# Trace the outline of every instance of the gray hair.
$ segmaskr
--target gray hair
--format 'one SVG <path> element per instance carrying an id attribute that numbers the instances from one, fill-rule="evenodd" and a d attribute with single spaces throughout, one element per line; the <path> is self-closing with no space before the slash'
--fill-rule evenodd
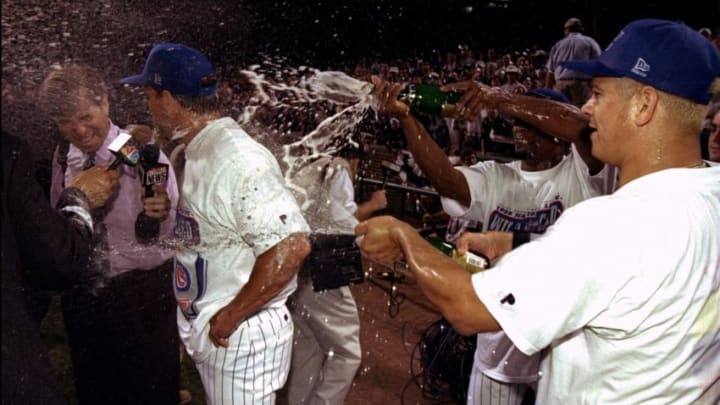
<path id="1" fill-rule="evenodd" d="M 101 105 L 108 95 L 107 85 L 99 72 L 89 67 L 75 63 L 70 63 L 65 65 L 55 64 L 50 67 L 48 73 L 38 89 L 38 97 L 40 106 L 49 116 L 54 118 L 74 113 L 79 101 L 88 101 L 96 105 Z"/>

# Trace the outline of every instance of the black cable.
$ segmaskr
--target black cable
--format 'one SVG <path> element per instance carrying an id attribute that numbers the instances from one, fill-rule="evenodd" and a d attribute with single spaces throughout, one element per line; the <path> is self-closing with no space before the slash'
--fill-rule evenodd
<path id="1" fill-rule="evenodd" d="M 390 272 L 383 272 L 375 273 L 374 277 L 381 280 L 388 281 L 391 283 L 389 288 L 378 284 L 388 295 L 388 314 L 391 318 L 395 318 L 399 313 L 401 304 L 405 301 L 406 297 L 405 293 L 398 292 L 397 285 L 403 283 L 405 279 L 404 275 L 398 272 L 394 269 Z"/>
<path id="2" fill-rule="evenodd" d="M 439 401 L 443 398 L 449 398 L 435 403 L 466 404 L 467 391 L 474 353 L 475 345 L 475 336 L 465 337 L 458 334 L 445 319 L 441 318 L 427 327 L 422 334 L 420 340 L 414 347 L 410 357 L 410 367 L 411 377 L 401 391 L 401 403 L 404 404 L 404 397 L 412 382 L 420 389 L 423 397 L 435 401 Z M 419 356 L 421 369 L 418 373 L 414 373 L 415 361 L 419 351 Z"/>

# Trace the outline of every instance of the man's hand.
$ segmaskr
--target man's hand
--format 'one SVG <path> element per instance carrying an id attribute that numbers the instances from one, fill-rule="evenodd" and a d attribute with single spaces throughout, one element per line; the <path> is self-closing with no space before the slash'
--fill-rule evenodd
<path id="1" fill-rule="evenodd" d="M 155 218 L 163 222 L 168 216 L 171 204 L 168 194 L 164 186 L 157 184 L 153 186 L 154 196 L 143 198 L 143 204 L 145 214 L 149 217 Z"/>
<path id="2" fill-rule="evenodd" d="M 371 259 L 379 263 L 386 264 L 391 264 L 402 259 L 404 255 L 400 244 L 396 238 L 399 233 L 407 231 L 417 232 L 411 226 L 390 216 L 381 216 L 366 221 L 359 224 L 355 227 L 355 234 L 363 238 L 360 247 L 364 254 Z"/>
<path id="3" fill-rule="evenodd" d="M 387 198 L 385 190 L 377 190 L 372 193 L 370 198 L 368 201 L 373 209 L 373 212 L 387 208 Z"/>
<path id="4" fill-rule="evenodd" d="M 375 102 L 379 112 L 392 116 L 399 117 L 405 117 L 409 115 L 410 110 L 408 105 L 397 99 L 404 86 L 403 84 L 386 82 L 378 76 L 373 75 L 371 79 L 374 86 L 373 94 L 375 98 Z"/>
<path id="5" fill-rule="evenodd" d="M 465 254 L 468 250 L 477 252 L 482 254 L 490 260 L 493 261 L 511 250 L 512 250 L 513 233 L 509 232 L 490 231 L 481 233 L 465 232 L 455 241 L 457 250 L 460 255 Z"/>
<path id="6" fill-rule="evenodd" d="M 452 83 L 442 86 L 441 91 L 450 91 L 454 90 L 464 93 L 457 103 L 456 102 L 453 118 L 471 121 L 477 118 L 481 113 L 483 109 L 490 108 L 496 108 L 497 104 L 503 101 L 503 97 L 510 97 L 504 94 L 501 90 L 486 85 L 480 82 L 470 80 L 461 82 Z"/>
<path id="7" fill-rule="evenodd" d="M 218 311 L 210 320 L 209 325 L 210 325 L 209 336 L 213 344 L 227 348 L 229 344 L 228 339 L 231 334 L 238 328 L 239 322 L 233 319 L 232 312 L 230 306 L 225 306 Z"/>
<path id="8" fill-rule="evenodd" d="M 70 180 L 68 187 L 73 187 L 78 189 L 83 192 L 89 201 L 91 210 L 104 206 L 109 198 L 114 194 L 118 184 L 119 172 L 115 170 L 108 170 L 104 167 L 96 166 L 83 171 Z"/>

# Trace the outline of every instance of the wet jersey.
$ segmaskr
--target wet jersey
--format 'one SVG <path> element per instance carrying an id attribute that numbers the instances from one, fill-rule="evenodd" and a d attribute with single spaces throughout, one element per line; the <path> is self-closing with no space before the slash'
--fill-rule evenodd
<path id="1" fill-rule="evenodd" d="M 209 345 L 208 324 L 210 318 L 233 299 L 249 279 L 257 257 L 292 234 L 310 232 L 293 195 L 286 189 L 279 166 L 271 153 L 242 130 L 236 122 L 228 117 L 210 122 L 190 143 L 185 150 L 186 160 L 175 234 L 183 241 L 183 246 L 176 254 L 174 287 L 179 308 L 178 317 L 179 331 L 189 353 L 198 361 L 202 361 L 204 349 Z M 266 307 L 273 308 L 284 306 L 286 299 L 297 287 L 294 278 L 282 292 L 267 303 Z"/>
<path id="2" fill-rule="evenodd" d="M 473 275 L 472 283 L 478 296 L 520 350 L 532 354 L 550 346 L 541 363 L 544 376 L 538 383 L 537 404 L 716 404 L 720 396 L 720 233 L 720 166 L 703 169 L 670 169 L 643 176 L 626 184 L 612 195 L 591 199 L 569 209 L 544 235 L 504 256 L 495 269 Z"/>
<path id="3" fill-rule="evenodd" d="M 466 178 L 471 194 L 471 205 L 466 207 L 451 199 L 442 198 L 443 208 L 450 215 L 479 220 L 483 222 L 483 231 L 517 231 L 542 233 L 560 217 L 564 210 L 586 199 L 607 193 L 606 175 L 607 167 L 595 176 L 590 176 L 587 166 L 572 145 L 572 152 L 565 156 L 559 164 L 547 170 L 531 172 L 521 170 L 520 160 L 502 164 L 492 161 L 481 162 L 470 167 L 456 167 Z M 539 355 L 528 357 L 515 348 L 503 332 L 479 333 L 473 366 L 494 379 L 509 383 L 527 383 L 538 380 Z"/>

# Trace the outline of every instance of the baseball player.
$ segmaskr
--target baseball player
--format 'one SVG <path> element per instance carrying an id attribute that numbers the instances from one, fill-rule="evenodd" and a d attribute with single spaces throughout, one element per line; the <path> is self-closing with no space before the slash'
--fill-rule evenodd
<path id="1" fill-rule="evenodd" d="M 204 386 L 209 404 L 274 404 L 276 391 L 285 384 L 289 368 L 294 323 L 284 302 L 296 287 L 296 273 L 310 248 L 306 235 L 309 229 L 293 196 L 285 187 L 278 163 L 269 151 L 255 141 L 231 118 L 221 118 L 218 112 L 214 69 L 205 56 L 195 49 L 180 44 L 162 43 L 151 50 L 142 73 L 123 79 L 124 83 L 143 86 L 153 118 L 163 140 L 178 139 L 185 144 L 185 166 L 175 234 L 183 240 L 183 247 L 176 253 L 174 286 L 178 305 L 178 328 L 188 353 L 194 360 Z"/>
<path id="2" fill-rule="evenodd" d="M 311 404 L 341 405 L 350 389 L 361 362 L 360 325 L 356 303 L 348 286 L 344 286 L 319 292 L 315 292 L 308 274 L 299 278 L 298 289 L 291 299 L 291 309 L 296 328 L 290 376 L 288 382 L 288 401 L 290 405 Z M 369 200 L 361 204 L 355 203 L 352 179 L 356 173 L 361 150 L 347 145 L 337 155 L 347 158 L 327 156 L 311 162 L 294 176 L 295 185 L 301 187 L 306 194 L 296 193 L 299 202 L 305 201 L 305 216 L 315 232 L 330 234 L 353 234 L 358 221 L 366 219 L 374 212 L 387 206 L 385 190 L 374 191 Z"/>
<path id="3" fill-rule="evenodd" d="M 717 404 L 720 399 L 720 324 L 718 316 L 720 278 L 720 165 L 702 160 L 698 137 L 711 95 L 720 89 L 720 54 L 713 44 L 684 23 L 644 18 L 627 24 L 598 59 L 566 62 L 565 67 L 592 75 L 593 95 L 582 108 L 588 115 L 593 156 L 619 167 L 618 190 L 611 195 L 589 199 L 573 206 L 542 236 L 510 252 L 511 243 L 494 240 L 504 247 L 496 253 L 505 254 L 492 270 L 470 274 L 424 240 L 414 228 L 390 217 L 375 218 L 357 226 L 356 233 L 363 236 L 362 249 L 373 259 L 385 262 L 404 257 L 426 296 L 440 309 L 457 331 L 464 334 L 504 330 L 521 352 L 531 354 L 545 350 L 538 387 L 537 404 Z"/>
<path id="4" fill-rule="evenodd" d="M 469 167 L 453 167 L 447 159 L 437 159 L 442 153 L 423 128 L 407 110 L 406 106 L 395 99 L 400 86 L 376 81 L 376 93 L 385 112 L 400 115 L 408 144 L 417 161 L 442 197 L 443 209 L 452 216 L 481 221 L 484 231 L 520 232 L 541 234 L 558 219 L 564 210 L 584 200 L 611 191 L 602 188 L 612 183 L 607 182 L 607 168 L 589 155 L 589 145 L 580 138 L 572 144 L 549 134 L 521 119 L 516 118 L 513 127 L 516 152 L 525 157 L 521 160 L 503 164 L 493 161 L 482 162 Z M 520 404 L 527 392 L 533 388 L 538 379 L 540 355 L 528 356 L 517 350 L 503 332 L 478 334 L 473 367 L 477 372 L 472 372 L 467 399 L 467 404 Z M 532 92 L 527 98 L 549 99 L 565 106 L 569 101 L 563 94 L 547 89 L 539 89 Z M 495 89 L 491 94 L 513 96 Z M 576 114 L 580 113 L 577 108 L 567 105 Z M 465 97 L 474 95 L 468 90 Z"/>

